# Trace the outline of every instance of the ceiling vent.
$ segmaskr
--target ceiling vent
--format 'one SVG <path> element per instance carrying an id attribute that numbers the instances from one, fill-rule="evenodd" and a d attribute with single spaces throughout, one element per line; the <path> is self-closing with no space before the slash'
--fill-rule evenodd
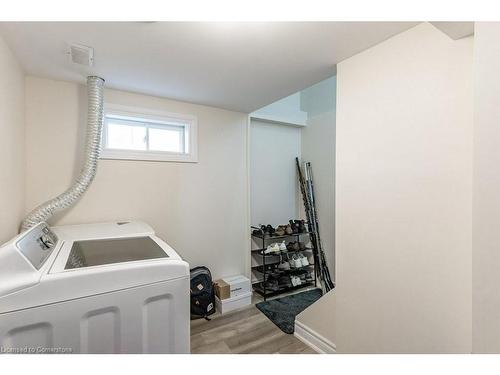
<path id="1" fill-rule="evenodd" d="M 92 47 L 76 44 L 71 44 L 69 47 L 69 54 L 70 58 L 73 63 L 91 67 L 93 64 L 93 60 L 94 52 Z"/>

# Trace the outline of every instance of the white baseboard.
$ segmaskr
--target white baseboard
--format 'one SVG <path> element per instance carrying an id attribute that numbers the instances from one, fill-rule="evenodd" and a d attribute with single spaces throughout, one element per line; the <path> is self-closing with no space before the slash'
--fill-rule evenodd
<path id="1" fill-rule="evenodd" d="M 307 326 L 300 322 L 295 321 L 295 327 L 294 336 L 317 352 L 324 354 L 332 354 L 336 353 L 336 346 L 331 342 Z"/>

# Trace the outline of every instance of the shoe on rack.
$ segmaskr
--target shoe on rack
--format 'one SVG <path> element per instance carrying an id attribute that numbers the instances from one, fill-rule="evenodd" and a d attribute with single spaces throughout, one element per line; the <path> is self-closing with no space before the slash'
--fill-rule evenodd
<path id="1" fill-rule="evenodd" d="M 270 245 L 269 245 L 265 251 L 264 249 L 264 254 L 278 253 L 280 252 L 280 248 L 278 243 L 274 243 Z"/>
<path id="2" fill-rule="evenodd" d="M 288 251 L 299 251 L 300 249 L 299 244 L 296 242 L 290 242 L 287 246 Z"/>
<path id="3" fill-rule="evenodd" d="M 258 236 L 262 236 L 263 234 L 263 232 L 261 228 L 253 227 L 251 228 L 253 228 L 252 235 Z"/>
<path id="4" fill-rule="evenodd" d="M 284 227 L 281 225 L 280 225 L 276 228 L 275 233 L 276 236 L 281 236 L 285 235 L 286 231 L 285 233 L 285 227 Z"/>
<path id="5" fill-rule="evenodd" d="M 287 257 L 290 268 L 290 269 L 294 269 L 295 267 L 295 261 L 293 260 L 293 256 L 290 256 L 290 254 L 288 254 L 288 257 Z"/>
<path id="6" fill-rule="evenodd" d="M 282 275 L 279 279 L 279 285 L 280 287 L 284 287 L 288 288 L 292 286 L 291 279 L 290 277 L 286 275 Z"/>
<path id="7" fill-rule="evenodd" d="M 286 261 L 282 260 L 280 264 L 278 265 L 278 269 L 281 271 L 286 271 L 290 270 L 290 265 L 288 261 Z"/>
<path id="8" fill-rule="evenodd" d="M 305 225 L 305 221 L 303 220 L 294 220 L 294 221 L 298 228 L 298 232 L 301 233 L 307 232 L 307 229 Z"/>
<path id="9" fill-rule="evenodd" d="M 300 278 L 296 276 L 291 276 L 291 282 L 293 287 L 298 286 L 302 284 L 302 282 Z"/>
<path id="10" fill-rule="evenodd" d="M 296 254 L 295 256 L 293 256 L 294 268 L 301 268 L 302 266 L 302 262 Z"/>
<path id="11" fill-rule="evenodd" d="M 292 229 L 291 225 L 287 225 L 285 228 L 285 233 L 288 235 L 292 235 L 294 233 Z"/>
<path id="12" fill-rule="evenodd" d="M 299 258 L 301 262 L 301 266 L 304 267 L 309 266 L 309 263 L 307 257 L 305 257 L 302 253 L 301 255 L 300 253 Z"/>
<path id="13" fill-rule="evenodd" d="M 274 227 L 269 224 L 266 227 L 266 229 L 269 235 L 270 235 L 274 234 L 275 230 Z"/>
<path id="14" fill-rule="evenodd" d="M 285 241 L 281 242 L 283 243 L 280 243 L 279 247 L 280 251 L 282 251 L 286 252 L 287 250 L 287 246 L 285 245 Z"/>
<path id="15" fill-rule="evenodd" d="M 295 234 L 299 233 L 299 229 L 297 224 L 292 220 L 289 220 L 289 222 L 293 232 L 293 234 Z"/>
<path id="16" fill-rule="evenodd" d="M 299 251 L 303 251 L 307 249 L 305 243 L 303 242 L 298 242 Z"/>
<path id="17" fill-rule="evenodd" d="M 266 290 L 274 291 L 278 291 L 279 289 L 278 280 L 274 279 L 270 279 L 268 280 L 263 282 L 262 284 L 263 288 L 265 285 Z"/>

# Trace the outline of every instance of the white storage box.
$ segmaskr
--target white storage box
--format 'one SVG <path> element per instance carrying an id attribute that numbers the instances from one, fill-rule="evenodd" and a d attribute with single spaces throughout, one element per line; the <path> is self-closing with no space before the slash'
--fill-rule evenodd
<path id="1" fill-rule="evenodd" d="M 216 296 L 215 298 L 216 306 L 216 310 L 222 314 L 250 305 L 251 303 L 252 291 L 247 293 L 241 294 L 235 297 L 230 298 L 221 300 Z"/>
<path id="2" fill-rule="evenodd" d="M 250 281 L 247 277 L 240 275 L 230 277 L 224 277 L 223 279 L 230 287 L 230 293 L 229 298 L 231 298 L 246 294 L 251 293 L 251 285 Z"/>

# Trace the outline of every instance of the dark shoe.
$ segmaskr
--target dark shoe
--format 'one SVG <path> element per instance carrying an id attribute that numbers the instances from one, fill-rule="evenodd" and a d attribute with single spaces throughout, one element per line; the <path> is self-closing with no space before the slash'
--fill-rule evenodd
<path id="1" fill-rule="evenodd" d="M 283 288 L 287 288 L 292 286 L 290 279 L 290 277 L 286 275 L 284 275 L 279 278 L 279 286 Z"/>
<path id="2" fill-rule="evenodd" d="M 263 231 L 260 229 L 254 229 L 252 232 L 253 235 L 257 236 L 261 236 L 263 235 Z"/>
<path id="3" fill-rule="evenodd" d="M 307 228 L 304 220 L 295 220 L 295 222 L 298 228 L 299 233 L 303 233 L 307 232 Z"/>
<path id="4" fill-rule="evenodd" d="M 285 228 L 285 231 L 287 235 L 292 235 L 294 233 L 291 227 L 291 225 L 287 225 Z"/>
<path id="5" fill-rule="evenodd" d="M 265 285 L 266 290 L 273 291 L 278 291 L 279 289 L 278 280 L 276 279 L 270 279 L 268 280 L 263 282 L 262 284 L 263 288 Z"/>

